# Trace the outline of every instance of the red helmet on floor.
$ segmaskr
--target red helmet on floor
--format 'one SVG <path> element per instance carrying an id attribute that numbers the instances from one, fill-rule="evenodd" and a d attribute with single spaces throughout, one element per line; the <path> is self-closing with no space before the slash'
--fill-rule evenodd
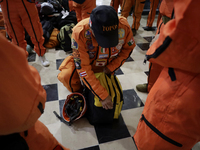
<path id="1" fill-rule="evenodd" d="M 87 106 L 86 108 L 86 101 L 83 95 L 79 93 L 73 93 L 69 95 L 68 94 L 66 101 L 65 99 L 65 104 L 63 106 L 62 114 L 65 121 L 67 121 L 71 126 L 71 123 L 77 120 L 83 116 L 85 114 Z"/>

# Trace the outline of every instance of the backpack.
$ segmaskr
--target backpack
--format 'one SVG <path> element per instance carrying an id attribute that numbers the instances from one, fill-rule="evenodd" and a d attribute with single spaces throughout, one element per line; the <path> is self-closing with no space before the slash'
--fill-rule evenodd
<path id="1" fill-rule="evenodd" d="M 68 24 L 64 26 L 61 28 L 59 34 L 58 32 L 57 38 L 60 43 L 60 45 L 61 49 L 62 49 L 66 52 L 72 51 L 71 44 L 71 42 L 72 28 L 76 25 L 73 23 L 69 24 Z"/>
<path id="2" fill-rule="evenodd" d="M 86 116 L 89 122 L 93 125 L 95 124 L 112 123 L 114 119 L 118 119 L 119 116 L 122 108 L 123 102 L 123 93 L 121 85 L 116 75 L 108 75 L 102 72 L 100 73 L 95 73 L 96 78 L 100 81 L 101 85 L 107 90 L 109 94 L 112 98 L 113 104 L 113 109 L 107 110 L 103 108 L 102 109 L 102 105 L 98 97 L 96 96 L 86 87 L 84 96 L 85 96 L 87 107 Z"/>

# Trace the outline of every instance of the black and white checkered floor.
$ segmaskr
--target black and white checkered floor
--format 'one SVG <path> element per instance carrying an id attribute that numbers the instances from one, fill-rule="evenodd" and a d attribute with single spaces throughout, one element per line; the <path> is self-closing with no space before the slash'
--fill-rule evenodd
<path id="1" fill-rule="evenodd" d="M 58 141 L 66 147 L 72 150 L 136 150 L 132 137 L 136 130 L 139 119 L 146 101 L 147 94 L 136 91 L 136 84 L 147 83 L 148 65 L 148 61 L 144 66 L 143 62 L 145 54 L 149 46 L 150 41 L 151 41 L 155 34 L 155 31 L 144 31 L 143 29 L 146 25 L 147 16 L 142 16 L 140 28 L 137 32 L 137 34 L 134 38 L 137 45 L 134 49 L 130 57 L 120 69 L 116 73 L 121 83 L 123 89 L 124 99 L 124 104 L 119 119 L 115 121 L 112 125 L 94 126 L 90 125 L 86 118 L 82 118 L 72 124 L 72 126 L 68 126 L 60 121 L 53 113 L 54 110 L 59 113 L 62 109 L 63 104 L 68 94 L 70 93 L 57 78 L 59 72 L 58 68 L 61 63 L 69 54 L 68 54 L 62 50 L 48 49 L 46 54 L 46 58 L 50 61 L 50 67 L 43 67 L 40 62 L 37 55 L 34 53 L 29 56 L 29 64 L 35 67 L 39 71 L 41 78 L 41 82 L 47 93 L 47 100 L 44 113 L 39 119 L 41 121 L 47 126 L 51 133 L 55 136 Z M 97 4 L 105 4 L 109 5 L 110 1 L 99 1 L 97 0 Z M 132 25 L 132 18 L 130 15 L 128 19 L 129 24 Z M 200 146 L 197 144 L 192 150 L 199 150 Z M 156 26 L 156 18 L 153 26 Z"/>

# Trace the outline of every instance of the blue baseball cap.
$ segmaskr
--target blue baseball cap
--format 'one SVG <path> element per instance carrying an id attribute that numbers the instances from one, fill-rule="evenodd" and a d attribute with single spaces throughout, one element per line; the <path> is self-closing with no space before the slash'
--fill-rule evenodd
<path id="1" fill-rule="evenodd" d="M 119 21 L 118 16 L 115 10 L 112 6 L 105 5 L 101 5 L 93 9 L 90 15 L 90 26 L 99 45 L 104 48 L 115 47 L 118 43 L 118 27 Z"/>

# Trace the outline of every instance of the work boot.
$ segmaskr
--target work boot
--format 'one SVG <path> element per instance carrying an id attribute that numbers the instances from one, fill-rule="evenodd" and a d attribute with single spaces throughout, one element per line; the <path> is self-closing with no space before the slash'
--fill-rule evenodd
<path id="1" fill-rule="evenodd" d="M 141 92 L 148 93 L 148 84 L 146 83 L 142 84 L 140 84 L 136 85 L 136 89 Z"/>
<path id="2" fill-rule="evenodd" d="M 41 56 L 39 56 L 39 58 L 41 62 L 44 67 L 48 67 L 50 65 L 49 61 L 45 58 L 45 55 Z"/>
<path id="3" fill-rule="evenodd" d="M 136 34 L 136 29 L 133 28 L 132 31 L 134 37 Z"/>
<path id="4" fill-rule="evenodd" d="M 155 31 L 157 29 L 155 27 L 151 27 L 147 26 L 142 28 L 145 30 L 148 31 Z"/>

